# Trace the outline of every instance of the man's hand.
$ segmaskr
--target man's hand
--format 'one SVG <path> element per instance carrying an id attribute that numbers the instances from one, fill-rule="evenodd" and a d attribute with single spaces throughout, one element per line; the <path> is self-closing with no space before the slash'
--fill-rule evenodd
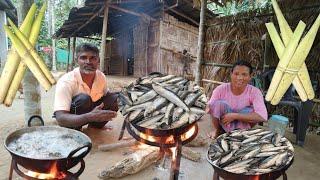
<path id="1" fill-rule="evenodd" d="M 237 119 L 236 118 L 237 113 L 229 113 L 225 114 L 222 118 L 222 122 L 224 125 L 228 125 L 229 124 L 233 121 Z"/>
<path id="2" fill-rule="evenodd" d="M 103 122 L 108 121 L 117 116 L 117 112 L 109 110 L 104 110 L 102 109 L 104 105 L 102 102 L 100 105 L 95 107 L 90 113 L 89 111 L 90 117 L 90 122 Z"/>

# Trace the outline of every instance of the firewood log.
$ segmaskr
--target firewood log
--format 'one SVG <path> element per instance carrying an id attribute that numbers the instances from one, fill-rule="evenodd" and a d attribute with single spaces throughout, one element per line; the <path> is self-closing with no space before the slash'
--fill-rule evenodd
<path id="1" fill-rule="evenodd" d="M 98 146 L 98 149 L 101 151 L 109 151 L 114 149 L 119 148 L 127 147 L 139 144 L 139 142 L 134 139 L 131 139 L 129 140 L 116 142 L 116 143 L 102 145 Z"/>
<path id="2" fill-rule="evenodd" d="M 187 147 L 183 147 L 181 153 L 183 157 L 192 161 L 199 162 L 201 159 L 201 154 L 198 152 L 196 152 Z"/>
<path id="3" fill-rule="evenodd" d="M 100 172 L 98 176 L 99 179 L 120 178 L 131 174 L 134 174 L 148 167 L 152 164 L 156 162 L 160 157 L 160 152 L 159 148 L 153 147 L 149 147 L 145 149 L 141 149 L 127 157 L 120 162 L 119 162 L 112 166 Z"/>

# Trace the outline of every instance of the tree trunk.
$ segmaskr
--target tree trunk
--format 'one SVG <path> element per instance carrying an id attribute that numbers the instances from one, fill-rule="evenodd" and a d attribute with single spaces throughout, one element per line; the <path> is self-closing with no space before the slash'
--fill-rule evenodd
<path id="1" fill-rule="evenodd" d="M 52 32 L 51 37 L 52 37 L 55 32 L 55 22 L 56 20 L 54 10 L 55 4 L 55 0 L 50 0 L 50 7 L 49 5 L 50 9 L 51 13 L 50 13 L 52 17 L 51 18 L 52 22 L 51 20 L 51 34 Z M 57 71 L 56 64 L 56 39 L 51 38 L 52 40 L 52 71 Z"/>
<path id="2" fill-rule="evenodd" d="M 205 35 L 204 29 L 205 17 L 205 13 L 207 5 L 207 0 L 202 0 L 201 3 L 200 21 L 199 28 L 198 46 L 197 52 L 196 69 L 195 80 L 196 84 L 200 85 L 201 79 L 201 67 L 203 58 L 204 40 L 204 33 Z"/>
<path id="3" fill-rule="evenodd" d="M 27 70 L 24 78 L 23 85 L 23 90 L 25 99 L 24 100 L 24 104 L 25 120 L 26 124 L 27 122 L 32 115 L 40 115 L 41 117 L 41 97 L 39 84 L 35 77 L 33 75 L 30 70 Z M 31 6 L 34 1 L 32 0 L 21 0 L 20 2 L 19 0 L 18 15 L 18 19 L 20 25 L 23 21 L 27 13 Z"/>

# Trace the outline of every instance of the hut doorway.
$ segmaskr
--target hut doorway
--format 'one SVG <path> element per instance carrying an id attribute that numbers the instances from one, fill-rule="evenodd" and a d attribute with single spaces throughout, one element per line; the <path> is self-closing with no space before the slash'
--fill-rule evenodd
<path id="1" fill-rule="evenodd" d="M 132 29 L 129 29 L 116 35 L 112 41 L 111 40 L 110 57 L 109 73 L 107 74 L 114 75 L 123 75 L 121 76 L 133 75 L 134 70 L 134 66 L 133 37 L 133 33 Z"/>

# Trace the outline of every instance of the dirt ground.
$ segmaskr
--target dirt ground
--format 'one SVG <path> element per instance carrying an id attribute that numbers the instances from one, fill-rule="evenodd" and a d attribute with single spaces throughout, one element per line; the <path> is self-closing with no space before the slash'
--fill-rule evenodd
<path id="1" fill-rule="evenodd" d="M 123 118 L 119 113 L 117 118 L 107 126 L 113 128 L 108 130 L 99 130 L 86 128 L 82 131 L 91 138 L 93 143 L 93 148 L 89 154 L 85 159 L 86 167 L 84 172 L 80 177 L 81 180 L 98 179 L 97 175 L 104 169 L 120 161 L 133 151 L 131 148 L 116 149 L 108 152 L 102 152 L 97 149 L 97 145 L 112 143 L 116 142 L 119 135 L 120 128 L 122 124 Z M 294 145 L 295 149 L 295 153 L 294 162 L 287 172 L 288 179 L 307 180 L 317 179 L 320 175 L 319 166 L 320 168 L 320 140 L 319 136 L 308 134 L 306 138 L 305 146 L 301 147 Z M 16 98 L 11 108 L 0 106 L 0 141 L 3 142 L 8 134 L 20 128 L 25 127 L 24 118 L 24 104 L 23 99 Z M 202 147 L 192 148 L 193 150 L 202 154 L 202 158 L 200 162 L 195 162 L 182 158 L 180 168 L 180 174 L 179 179 L 184 180 L 207 180 L 212 179 L 213 171 L 205 156 L 208 146 Z M 168 179 L 170 162 L 165 169 L 153 165 L 137 174 L 121 178 L 130 180 L 139 179 L 139 180 Z M 54 87 L 49 92 L 42 92 L 42 114 L 46 125 L 56 125 L 55 121 L 52 117 L 54 93 Z M 11 159 L 10 155 L 2 144 L 0 147 L 0 180 L 4 180 L 8 179 L 9 168 Z M 120 87 L 127 85 L 135 79 L 128 77 L 122 77 L 108 76 L 108 85 L 111 90 L 119 90 Z M 210 131 L 210 124 L 208 116 L 204 116 L 198 124 L 200 128 L 199 134 L 204 135 Z M 287 131 L 286 137 L 294 143 L 295 136 L 291 133 Z M 14 179 L 19 179 L 14 172 Z M 126 132 L 125 137 L 130 137 Z M 75 167 L 74 172 L 79 167 Z"/>

